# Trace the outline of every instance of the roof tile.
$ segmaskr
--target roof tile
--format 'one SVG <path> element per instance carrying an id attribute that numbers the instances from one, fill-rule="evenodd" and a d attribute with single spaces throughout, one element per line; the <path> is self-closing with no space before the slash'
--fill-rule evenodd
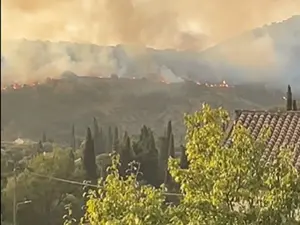
<path id="1" fill-rule="evenodd" d="M 262 127 L 268 126 L 271 132 L 271 134 L 267 141 L 267 147 L 265 150 L 261 160 L 266 162 L 275 158 L 278 153 L 281 147 L 290 147 L 293 152 L 292 164 L 300 171 L 300 111 L 275 112 L 261 111 L 256 111 L 242 110 L 237 112 L 237 117 L 235 121 L 235 124 L 239 123 L 249 130 L 251 135 L 256 139 L 257 139 L 262 131 Z M 227 141 L 225 143 L 226 146 L 230 145 L 232 141 L 229 134 Z"/>

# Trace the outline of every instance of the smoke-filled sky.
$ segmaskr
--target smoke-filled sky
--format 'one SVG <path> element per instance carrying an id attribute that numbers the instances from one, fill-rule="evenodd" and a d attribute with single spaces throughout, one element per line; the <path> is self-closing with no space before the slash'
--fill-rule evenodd
<path id="1" fill-rule="evenodd" d="M 300 15 L 300 0 L 1 0 L 1 8 L 2 54 L 7 58 L 9 66 L 5 68 L 5 76 L 0 77 L 6 79 L 27 81 L 32 79 L 59 76 L 64 70 L 70 70 L 82 75 L 94 70 L 96 75 L 100 71 L 105 74 L 118 73 L 126 73 L 126 65 L 120 69 L 110 49 L 99 53 L 87 48 L 77 51 L 77 56 L 83 59 L 83 62 L 74 64 L 70 57 L 67 46 L 61 45 L 48 45 L 48 53 L 39 44 L 23 45 L 19 46 L 16 42 L 10 43 L 4 40 L 25 38 L 25 39 L 92 43 L 100 45 L 109 45 L 124 44 L 130 47 L 124 49 L 129 56 L 134 58 L 143 73 L 157 73 L 157 68 L 151 69 L 156 63 L 147 52 L 144 46 L 160 49 L 170 48 L 180 50 L 202 50 L 249 30 L 274 22 L 279 22 L 295 15 Z M 251 69 L 264 68 L 276 70 L 277 56 L 274 50 L 273 39 L 266 34 L 261 38 L 250 37 L 244 42 L 239 42 L 218 49 L 217 55 L 221 57 L 223 61 L 235 66 L 244 66 Z M 213 54 L 212 61 L 217 60 Z M 183 74 L 175 74 L 179 77 Z M 46 64 L 40 63 L 44 60 Z"/>
<path id="2" fill-rule="evenodd" d="M 119 44 L 140 44 L 157 48 L 201 49 L 239 34 L 244 31 L 272 22 L 284 20 L 300 12 L 300 0 L 2 0 L 2 39 L 17 38 L 59 40 L 78 42 L 88 42 L 102 45 Z"/>

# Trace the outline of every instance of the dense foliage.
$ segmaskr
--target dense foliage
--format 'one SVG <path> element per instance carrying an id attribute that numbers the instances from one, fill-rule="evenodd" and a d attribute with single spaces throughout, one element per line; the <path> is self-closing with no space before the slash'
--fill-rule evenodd
<path id="1" fill-rule="evenodd" d="M 26 166 L 28 168 L 22 168 L 20 164 L 16 164 L 15 168 L 17 169 L 16 182 L 12 176 L 8 178 L 7 184 L 2 191 L 2 198 L 1 200 L 5 207 L 4 212 L 4 220 L 11 221 L 13 214 L 13 200 L 14 190 L 16 187 L 17 211 L 18 224 L 37 224 L 41 225 L 45 224 L 57 224 L 62 223 L 62 219 L 65 204 L 72 202 L 74 206 L 79 205 L 80 201 L 77 197 L 81 196 L 80 189 L 76 186 L 50 179 L 48 177 L 58 177 L 62 179 L 71 179 L 75 180 L 81 177 L 80 172 L 81 171 L 75 170 L 74 160 L 70 156 L 69 150 L 55 149 L 53 152 L 45 154 L 40 154 L 27 161 Z M 30 204 L 21 204 L 27 200 L 31 200 Z M 47 178 L 41 176 L 39 175 L 43 175 Z"/>
<path id="2" fill-rule="evenodd" d="M 177 149 L 175 145 L 171 122 L 169 122 L 164 136 L 159 138 L 159 145 L 157 145 L 152 131 L 144 125 L 138 138 L 129 137 L 127 131 L 122 138 L 117 128 L 110 128 L 106 136 L 94 119 L 94 137 L 89 128 L 85 144 L 80 151 L 81 157 L 74 143 L 74 126 L 72 131 L 71 149 L 57 149 L 43 155 L 38 151 L 24 163 L 25 167 L 17 175 L 18 202 L 28 197 L 33 202 L 19 209 L 18 214 L 19 224 L 61 224 L 64 210 L 63 206 L 67 204 L 73 205 L 65 217 L 65 224 L 87 223 L 93 225 L 110 224 L 114 225 L 149 224 L 206 224 L 217 225 L 228 224 L 239 225 L 300 224 L 300 174 L 291 163 L 291 150 L 282 148 L 272 161 L 264 161 L 262 155 L 266 148 L 265 144 L 268 137 L 268 127 L 260 133 L 258 140 L 254 140 L 247 130 L 237 124 L 230 139 L 235 140 L 229 145 L 224 145 L 224 139 L 227 135 L 223 125 L 229 122 L 228 114 L 222 109 L 213 109 L 205 104 L 202 110 L 192 115 L 185 115 L 186 133 L 186 144 Z M 73 184 L 37 177 L 26 168 L 30 168 L 37 173 L 82 182 L 86 179 L 93 180 L 97 174 L 98 182 L 97 187 L 85 189 L 87 194 L 83 200 L 80 187 Z M 11 221 L 11 206 L 14 184 L 11 176 L 4 186 L 3 193 L 6 220 Z M 88 165 L 97 165 L 96 172 L 94 167 L 91 169 L 93 176 L 87 176 L 90 169 Z M 97 157 L 87 157 L 87 153 L 94 153 Z M 3 165 L 3 169 L 10 171 L 10 167 Z M 34 212 L 35 217 L 27 216 Z M 181 151 L 181 157 L 176 157 Z M 82 203 L 86 206 L 81 209 Z"/>
<path id="3" fill-rule="evenodd" d="M 267 132 L 262 132 L 259 141 L 254 141 L 247 131 L 241 127 L 237 127 L 233 134 L 234 141 L 231 146 L 225 146 L 221 144 L 224 138 L 223 124 L 228 121 L 227 113 L 220 109 L 212 109 L 205 104 L 203 110 L 192 115 L 186 116 L 187 136 L 187 157 L 189 164 L 187 169 L 180 168 L 180 162 L 174 158 L 169 160 L 170 173 L 176 182 L 180 184 L 181 202 L 176 206 L 162 204 L 164 191 L 159 189 L 155 190 L 148 187 L 141 187 L 136 180 L 135 176 L 131 175 L 121 180 L 115 168 L 117 164 L 113 164 L 113 170 L 104 182 L 101 182 L 98 192 L 101 197 L 95 199 L 92 195 L 87 203 L 86 218 L 90 224 L 209 224 L 217 225 L 222 224 L 299 224 L 300 194 L 300 183 L 299 174 L 292 165 L 290 152 L 283 149 L 275 160 L 267 163 L 261 160 L 262 155 L 265 148 L 264 141 L 267 136 Z M 143 190 L 148 190 L 147 194 L 143 194 Z"/>

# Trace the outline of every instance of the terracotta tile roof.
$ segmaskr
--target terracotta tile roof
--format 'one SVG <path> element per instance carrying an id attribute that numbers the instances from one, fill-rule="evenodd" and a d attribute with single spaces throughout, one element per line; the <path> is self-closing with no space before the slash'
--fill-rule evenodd
<path id="1" fill-rule="evenodd" d="M 300 171 L 300 111 L 273 112 L 267 111 L 258 111 L 236 110 L 236 118 L 233 124 L 229 129 L 229 134 L 227 140 L 225 141 L 225 145 L 230 145 L 231 141 L 230 136 L 233 126 L 239 121 L 245 128 L 249 129 L 252 136 L 256 139 L 258 136 L 263 126 L 268 126 L 271 130 L 271 135 L 268 141 L 266 149 L 261 160 L 265 161 L 272 160 L 276 155 L 281 147 L 290 147 L 293 151 L 293 155 L 292 162 L 295 167 Z"/>

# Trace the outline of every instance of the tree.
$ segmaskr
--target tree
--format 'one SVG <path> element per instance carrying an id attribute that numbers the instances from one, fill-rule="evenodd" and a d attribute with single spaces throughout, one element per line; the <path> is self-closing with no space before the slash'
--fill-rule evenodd
<path id="1" fill-rule="evenodd" d="M 164 150 L 165 151 L 167 151 L 167 157 L 175 158 L 175 151 L 174 140 L 174 136 L 172 132 L 172 126 L 171 121 L 169 121 L 167 127 L 167 131 L 165 140 L 166 142 L 164 146 L 168 149 Z M 168 170 L 167 161 L 165 158 L 166 161 L 164 167 L 163 165 L 164 171 L 164 183 L 165 185 L 168 189 L 169 190 L 173 189 L 174 185 L 173 184 L 172 178 Z"/>
<path id="2" fill-rule="evenodd" d="M 127 132 L 125 132 L 122 145 L 121 147 L 120 158 L 120 175 L 125 176 L 126 172 L 126 171 L 128 168 L 128 164 L 135 159 L 134 158 L 134 157 L 131 146 L 131 142 Z"/>
<path id="3" fill-rule="evenodd" d="M 222 124 L 228 120 L 228 115 L 223 109 L 212 109 L 204 104 L 202 111 L 184 117 L 187 128 L 187 154 L 190 165 L 188 169 L 181 170 L 179 160 L 169 160 L 171 174 L 180 185 L 183 199 L 178 209 L 178 223 L 187 224 L 202 220 L 204 224 L 251 224 L 255 225 L 262 224 L 266 225 L 271 224 L 299 224 L 300 194 L 300 181 L 299 176 L 291 161 L 291 151 L 282 149 L 276 159 L 266 164 L 261 161 L 266 145 L 267 132 L 265 128 L 260 134 L 258 140 L 254 140 L 249 131 L 241 126 L 235 127 L 233 133 L 233 144 L 228 147 L 221 145 L 226 135 L 222 128 Z"/>
<path id="4" fill-rule="evenodd" d="M 118 148 L 120 147 L 119 144 L 119 136 L 118 127 L 115 127 L 114 131 L 113 140 L 113 144 L 112 148 L 113 152 L 119 152 L 120 149 Z"/>
<path id="5" fill-rule="evenodd" d="M 111 153 L 112 152 L 113 142 L 113 135 L 111 127 L 109 126 L 108 130 L 107 141 L 106 151 L 107 153 Z"/>
<path id="6" fill-rule="evenodd" d="M 42 136 L 42 141 L 43 143 L 47 142 L 47 139 L 45 131 L 43 131 Z"/>
<path id="7" fill-rule="evenodd" d="M 101 145 L 101 137 L 102 139 L 101 135 L 97 120 L 96 118 L 93 119 L 94 135 L 94 145 L 95 153 L 96 155 L 104 153 Z"/>
<path id="8" fill-rule="evenodd" d="M 100 127 L 99 135 L 100 137 L 100 146 L 101 154 L 106 153 L 106 140 L 102 127 Z"/>
<path id="9" fill-rule="evenodd" d="M 143 179 L 149 184 L 150 184 L 157 187 L 162 183 L 159 181 L 159 176 L 158 170 L 159 172 L 158 165 L 158 150 L 157 150 L 153 133 L 150 128 L 145 127 L 146 129 L 144 138 L 142 142 L 144 147 L 138 161 L 141 163 L 141 170 Z"/>
<path id="10" fill-rule="evenodd" d="M 94 143 L 91 132 L 90 128 L 88 126 L 87 131 L 85 143 L 85 147 L 83 151 L 83 167 L 86 173 L 86 179 L 93 182 L 95 184 L 98 177 L 97 176 L 97 169 L 95 157 L 94 147 Z"/>
<path id="11" fill-rule="evenodd" d="M 159 144 L 158 161 L 159 178 L 162 184 L 163 180 L 164 182 L 165 176 L 165 171 L 167 170 L 168 156 L 168 146 L 167 137 L 164 136 L 159 138 Z"/>
<path id="12" fill-rule="evenodd" d="M 99 198 L 94 197 L 93 193 L 90 193 L 88 202 L 86 204 L 87 208 L 85 216 L 86 222 L 92 225 L 105 224 L 120 224 L 129 225 L 134 224 L 138 225 L 167 224 L 171 221 L 168 217 L 168 208 L 163 207 L 164 200 L 165 200 L 161 189 L 156 189 L 150 186 L 141 186 L 138 181 L 136 173 L 134 169 L 131 169 L 132 173 L 124 178 L 120 177 L 118 172 L 119 162 L 119 156 L 114 154 L 112 161 L 112 165 L 109 169 L 109 174 L 105 180 L 104 185 L 100 187 L 97 192 L 103 197 Z"/>
<path id="13" fill-rule="evenodd" d="M 73 123 L 71 131 L 71 138 L 70 145 L 73 151 L 77 150 L 76 149 L 76 143 L 75 130 L 75 126 Z"/>
<path id="14" fill-rule="evenodd" d="M 172 133 L 170 136 L 168 148 L 168 153 L 169 157 L 175 158 L 175 147 L 174 140 L 174 136 Z"/>
<path id="15" fill-rule="evenodd" d="M 169 142 L 172 134 L 172 124 L 171 119 L 169 122 L 168 120 L 167 131 L 167 139 Z"/>
<path id="16" fill-rule="evenodd" d="M 162 181 L 166 184 L 170 179 L 170 175 L 168 172 L 168 167 L 167 165 L 169 156 L 172 155 L 173 158 L 175 154 L 174 141 L 174 139 L 172 131 L 172 125 L 171 121 L 168 121 L 166 132 L 164 137 L 160 137 L 160 146 L 158 156 L 158 160 L 159 176 Z"/>
<path id="17" fill-rule="evenodd" d="M 186 153 L 186 149 L 182 144 L 180 147 L 181 151 L 180 164 L 180 168 L 183 169 L 187 169 L 188 167 L 188 163 L 189 165 Z"/>
<path id="18" fill-rule="evenodd" d="M 275 160 L 266 163 L 261 160 L 266 148 L 266 140 L 268 136 L 267 129 L 262 129 L 257 140 L 253 139 L 248 130 L 238 125 L 234 129 L 232 135 L 234 141 L 229 147 L 222 144 L 226 135 L 222 125 L 228 121 L 228 113 L 221 109 L 211 109 L 208 105 L 204 105 L 202 110 L 192 115 L 185 115 L 185 121 L 187 128 L 187 139 L 186 148 L 189 165 L 187 169 L 180 168 L 180 160 L 171 158 L 169 162 L 170 172 L 175 181 L 180 185 L 181 200 L 177 206 L 164 204 L 163 191 L 139 184 L 135 171 L 123 179 L 118 173 L 119 161 L 119 156 L 113 156 L 113 162 L 108 175 L 97 192 L 102 198 L 95 197 L 90 191 L 85 218 L 90 225 L 99 224 L 200 224 L 223 225 L 227 224 L 238 225 L 261 225 L 300 224 L 300 175 L 293 166 L 291 160 L 291 151 L 287 149 L 281 149 Z"/>
<path id="19" fill-rule="evenodd" d="M 80 187 L 68 183 L 60 182 L 51 179 L 40 177 L 35 174 L 39 174 L 50 177 L 55 177 L 63 179 L 73 180 L 74 166 L 74 160 L 69 157 L 69 152 L 63 149 L 54 149 L 54 151 L 45 155 L 41 154 L 33 158 L 28 162 L 27 167 L 31 170 L 26 170 L 22 171 L 18 170 L 16 186 L 17 202 L 22 202 L 26 199 L 31 200 L 31 204 L 21 205 L 18 208 L 18 224 L 22 225 L 33 224 L 45 225 L 52 224 L 62 224 L 62 217 L 64 213 L 64 205 L 71 202 L 67 197 L 71 194 L 77 197 L 80 197 Z M 10 177 L 6 186 L 3 190 L 3 195 L 1 201 L 5 207 L 5 217 L 8 223 L 12 218 L 12 206 L 15 183 L 12 177 Z M 76 205 L 74 201 L 74 207 L 80 208 L 80 204 Z"/>
<path id="20" fill-rule="evenodd" d="M 296 100 L 293 100 L 293 111 L 297 111 L 298 109 L 297 108 L 297 104 Z"/>
<path id="21" fill-rule="evenodd" d="M 40 140 L 37 145 L 37 152 L 38 154 L 44 152 L 44 147 L 42 141 Z"/>
<path id="22" fill-rule="evenodd" d="M 168 167 L 166 167 L 165 173 L 165 177 L 164 182 L 165 186 L 170 190 L 174 188 L 174 185 L 173 180 L 169 172 Z M 171 132 L 170 136 L 168 148 L 168 155 L 169 157 L 174 159 L 175 157 L 175 152 L 174 141 L 174 137 L 172 133 Z"/>
<path id="23" fill-rule="evenodd" d="M 288 111 L 292 110 L 293 101 L 292 96 L 291 86 L 289 85 L 288 84 L 287 97 L 287 103 L 286 110 Z"/>

